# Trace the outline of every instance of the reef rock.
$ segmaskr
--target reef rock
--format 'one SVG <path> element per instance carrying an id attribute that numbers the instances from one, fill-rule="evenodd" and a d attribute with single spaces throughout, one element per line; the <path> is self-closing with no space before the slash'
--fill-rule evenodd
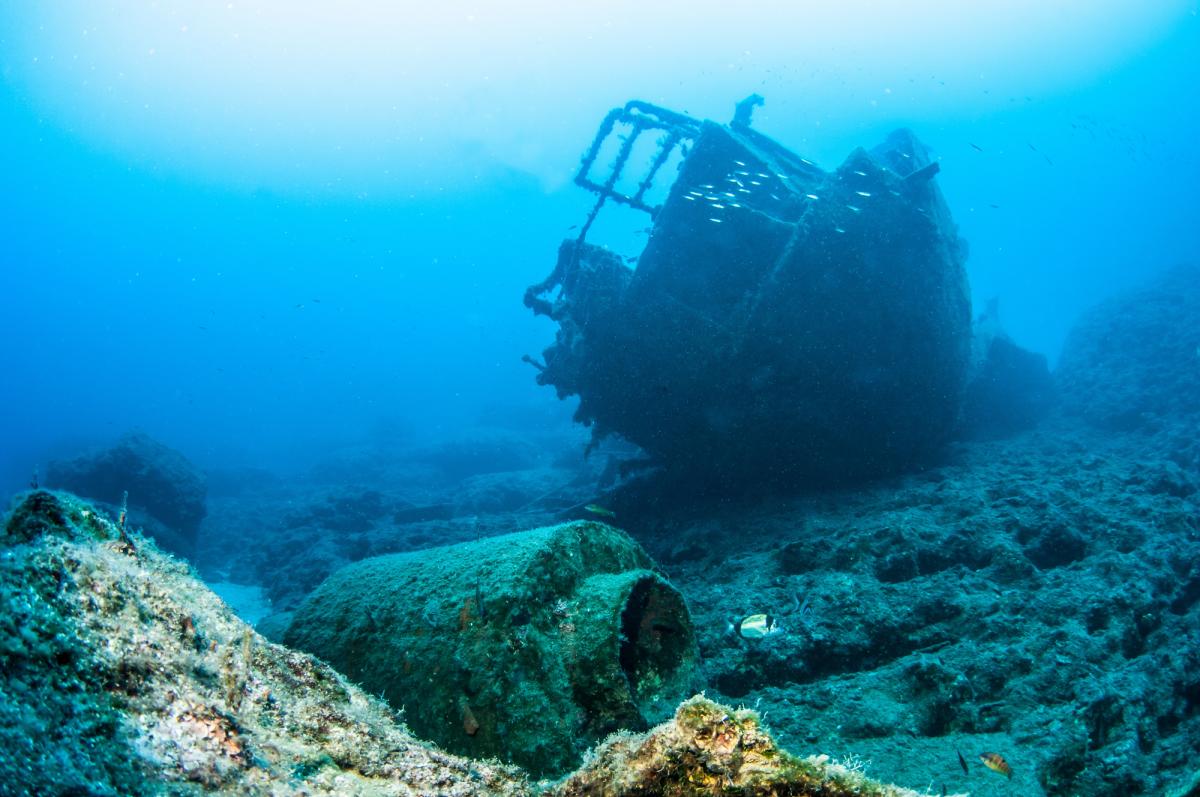
<path id="1" fill-rule="evenodd" d="M 46 484 L 119 507 L 127 491 L 131 524 L 144 526 L 164 548 L 183 556 L 193 555 L 200 525 L 206 514 L 207 485 L 204 474 L 181 453 L 140 432 L 124 434 L 111 448 L 82 455 L 70 460 L 51 462 L 48 470 Z M 154 520 L 140 516 L 142 512 Z"/>
<path id="2" fill-rule="evenodd" d="M 454 504 L 456 513 L 461 515 L 484 514 L 517 511 L 535 503 L 541 498 L 560 492 L 564 485 L 564 473 L 560 470 L 549 468 L 537 468 L 525 470 L 480 474 L 463 480 L 456 491 Z"/>
<path id="3" fill-rule="evenodd" d="M 24 495 L 0 535 L 0 792 L 16 795 L 66 794 L 391 795 L 562 795 L 870 795 L 915 797 L 915 793 L 870 782 L 859 774 L 817 759 L 799 760 L 777 748 L 752 713 L 732 711 L 698 698 L 684 704 L 671 721 L 643 735 L 616 734 L 579 770 L 558 783 L 533 784 L 515 768 L 448 755 L 410 735 L 392 710 L 313 657 L 267 642 L 242 622 L 184 566 L 137 533 L 125 533 L 91 506 L 67 494 L 37 491 Z"/>
<path id="4" fill-rule="evenodd" d="M 1165 793 L 1194 772 L 1200 729 L 1200 503 L 1195 472 L 1150 453 L 1147 434 L 1114 435 L 1052 417 L 1033 433 L 959 446 L 952 464 L 862 488 L 738 506 L 730 503 L 638 517 L 639 537 L 689 602 L 713 700 L 753 705 L 769 718 L 773 736 L 783 745 L 860 758 L 903 782 L 987 795 L 1122 797 Z M 723 630 L 730 614 L 773 611 L 785 632 L 764 640 L 743 640 Z M 1001 754 L 1015 770 L 1009 781 L 984 768 L 975 756 L 984 750 Z M 955 748 L 968 757 L 969 773 L 959 769 Z"/>
<path id="5" fill-rule="evenodd" d="M 778 748 L 762 726 L 756 712 L 744 710 L 734 711 L 698 696 L 680 705 L 673 720 L 644 735 L 616 734 L 596 750 L 589 762 L 554 789 L 562 797 L 632 797 L 646 795 L 769 795 L 781 797 L 852 797 L 922 797 L 918 792 L 874 782 L 865 777 L 856 762 L 847 762 L 851 766 L 830 762 L 826 755 L 800 759 Z"/>
<path id="6" fill-rule="evenodd" d="M 159 794 L 171 789 L 234 794 L 528 794 L 527 782 L 518 771 L 447 756 L 411 737 L 384 703 L 367 695 L 317 660 L 267 642 L 241 621 L 185 567 L 139 536 L 125 536 L 95 509 L 66 494 L 30 493 L 9 518 L 3 537 L 0 628 L 0 719 L 0 784 L 24 784 L 22 794 Z"/>
<path id="7" fill-rule="evenodd" d="M 1200 266 L 1188 265 L 1168 270 L 1143 287 L 1106 301 L 1083 316 L 1068 337 L 1055 375 L 1066 411 L 1100 427 L 1115 430 L 1158 430 L 1178 419 L 1200 420 Z"/>

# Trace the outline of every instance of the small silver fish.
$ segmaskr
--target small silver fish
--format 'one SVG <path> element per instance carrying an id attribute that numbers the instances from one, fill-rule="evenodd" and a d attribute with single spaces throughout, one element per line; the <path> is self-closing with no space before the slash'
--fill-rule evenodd
<path id="1" fill-rule="evenodd" d="M 855 206 L 851 205 L 846 205 L 847 208 L 852 211 L 856 213 L 861 213 L 861 209 Z"/>
<path id="2" fill-rule="evenodd" d="M 872 195 L 868 192 L 862 191 L 856 191 L 856 194 L 863 197 L 869 197 Z"/>
<path id="3" fill-rule="evenodd" d="M 715 223 L 722 223 L 722 219 L 710 217 L 708 221 Z"/>
<path id="4" fill-rule="evenodd" d="M 816 195 L 811 193 L 805 195 L 808 199 L 813 200 L 817 200 L 820 198 Z"/>

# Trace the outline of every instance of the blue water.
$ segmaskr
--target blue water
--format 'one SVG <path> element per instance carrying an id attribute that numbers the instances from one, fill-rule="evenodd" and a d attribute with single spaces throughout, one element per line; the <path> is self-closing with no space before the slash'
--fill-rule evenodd
<path id="1" fill-rule="evenodd" d="M 558 243 L 592 203 L 568 178 L 606 111 L 635 97 L 724 123 L 739 99 L 754 91 L 767 98 L 754 127 L 831 169 L 855 146 L 872 146 L 896 126 L 910 126 L 941 160 L 940 184 L 971 250 L 968 267 L 976 307 L 999 296 L 1006 327 L 1017 341 L 1054 359 L 1078 312 L 1156 269 L 1195 257 L 1199 241 L 1200 25 L 1195 0 L 1049 4 L 978 3 L 954 12 L 936 3 L 840 4 L 841 11 L 794 11 L 782 4 L 720 18 L 691 4 L 608 3 L 501 9 L 451 2 L 426 11 L 376 4 L 78 2 L 9 4 L 0 10 L 0 342 L 0 488 L 21 489 L 36 464 L 138 427 L 182 451 L 203 467 L 249 464 L 280 470 L 300 469 L 327 450 L 396 426 L 436 439 L 498 406 L 565 425 L 570 410 L 535 382 L 521 355 L 539 353 L 554 331 L 520 304 L 523 289 L 549 272 Z M 637 237 L 616 236 L 614 246 L 636 249 Z"/>

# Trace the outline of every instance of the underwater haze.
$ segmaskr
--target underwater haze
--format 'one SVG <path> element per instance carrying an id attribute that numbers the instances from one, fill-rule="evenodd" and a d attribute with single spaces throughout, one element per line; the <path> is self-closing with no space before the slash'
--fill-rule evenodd
<path id="1" fill-rule="evenodd" d="M 3 253 L 2 283 L 4 484 L 18 490 L 39 460 L 139 427 L 179 448 L 203 466 L 251 464 L 280 469 L 310 462 L 319 451 L 392 423 L 430 436 L 475 418 L 487 404 L 518 405 L 561 421 L 568 414 L 519 358 L 542 349 L 552 332 L 521 306 L 521 290 L 549 269 L 558 242 L 593 201 L 569 180 L 602 115 L 633 97 L 724 123 L 747 93 L 764 95 L 754 126 L 827 169 L 858 145 L 870 146 L 895 126 L 912 127 L 942 163 L 940 182 L 971 251 L 967 266 L 976 305 L 999 296 L 1006 328 L 1016 339 L 1053 360 L 1080 309 L 1197 250 L 1198 23 L 1195 2 L 911 3 L 750 4 L 737 11 L 674 3 L 518 4 L 77 2 L 10 4 L 0 11 Z"/>
<path id="2" fill-rule="evenodd" d="M 0 3 L 0 494 L 0 794 L 406 795 L 757 794 L 1088 797 L 1200 794 L 1200 0 L 847 0 L 820 2 L 473 2 L 67 0 Z"/>

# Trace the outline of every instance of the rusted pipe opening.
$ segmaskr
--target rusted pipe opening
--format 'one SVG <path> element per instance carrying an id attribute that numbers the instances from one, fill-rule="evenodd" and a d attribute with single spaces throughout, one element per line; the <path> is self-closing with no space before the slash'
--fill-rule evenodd
<path id="1" fill-rule="evenodd" d="M 639 580 L 630 592 L 621 614 L 619 657 L 620 666 L 628 681 L 632 700 L 643 715 L 652 714 L 654 705 L 668 692 L 675 693 L 679 679 L 686 673 L 690 675 L 692 662 L 691 655 L 695 645 L 686 607 L 680 594 L 663 581 L 648 577 Z"/>

